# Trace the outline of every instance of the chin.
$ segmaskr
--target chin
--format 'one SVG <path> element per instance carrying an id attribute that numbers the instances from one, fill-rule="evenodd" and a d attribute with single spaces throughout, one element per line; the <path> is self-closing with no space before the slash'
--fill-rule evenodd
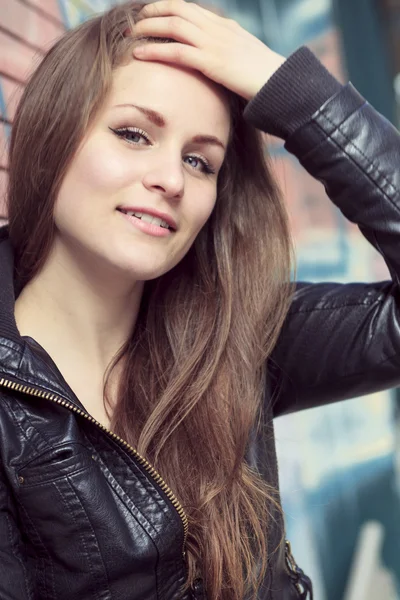
<path id="1" fill-rule="evenodd" d="M 173 268 L 174 265 L 159 264 L 160 262 L 141 260 L 132 260 L 132 257 L 126 257 L 125 259 L 114 263 L 114 265 L 119 271 L 124 273 L 133 280 L 144 281 L 149 281 L 157 278 L 163 275 Z"/>

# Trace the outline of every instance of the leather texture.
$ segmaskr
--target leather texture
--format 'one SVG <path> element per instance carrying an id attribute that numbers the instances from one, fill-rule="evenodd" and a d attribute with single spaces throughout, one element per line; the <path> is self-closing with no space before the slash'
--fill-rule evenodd
<path id="1" fill-rule="evenodd" d="M 91 420 L 47 353 L 31 338 L 20 336 L 15 325 L 12 254 L 6 228 L 0 230 L 0 594 L 1 600 L 205 600 L 206 593 L 200 580 L 187 594 L 181 591 L 185 576 L 183 523 L 171 500 L 133 453 L 119 440 Z M 264 425 L 249 440 L 248 460 L 273 486 L 279 486 L 272 420 L 275 415 L 372 392 L 400 384 L 399 274 L 400 260 L 399 134 L 387 121 L 377 114 L 349 84 L 320 108 L 286 143 L 287 149 L 297 156 L 304 168 L 323 183 L 331 199 L 349 220 L 358 224 L 365 237 L 384 256 L 393 280 L 369 284 L 298 283 L 287 320 L 271 360 L 265 391 Z M 285 545 L 282 517 L 277 513 L 269 532 L 271 557 L 259 600 L 295 600 L 311 598 L 308 580 L 296 566 L 290 569 Z"/>

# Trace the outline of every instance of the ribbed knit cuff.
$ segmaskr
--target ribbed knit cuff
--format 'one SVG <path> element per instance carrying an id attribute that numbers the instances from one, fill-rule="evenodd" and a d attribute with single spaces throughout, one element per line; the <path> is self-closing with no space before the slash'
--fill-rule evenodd
<path id="1" fill-rule="evenodd" d="M 303 46 L 293 53 L 272 76 L 245 108 L 244 117 L 258 129 L 286 140 L 294 131 L 307 122 L 316 111 L 331 97 L 340 91 L 343 87 L 327 70 L 307 47 Z"/>

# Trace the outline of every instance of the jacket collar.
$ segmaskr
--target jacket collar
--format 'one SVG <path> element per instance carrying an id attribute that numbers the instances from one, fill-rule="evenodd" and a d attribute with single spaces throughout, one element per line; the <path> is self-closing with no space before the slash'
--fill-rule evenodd
<path id="1" fill-rule="evenodd" d="M 14 314 L 15 302 L 14 279 L 14 254 L 8 233 L 8 227 L 7 225 L 0 228 L 0 338 L 6 338 L 18 344 L 22 344 L 22 339 L 17 328 Z"/>
<path id="2" fill-rule="evenodd" d="M 66 382 L 52 359 L 44 349 L 32 338 L 28 336 L 22 336 L 18 330 L 15 318 L 15 304 L 16 294 L 14 284 L 14 251 L 9 237 L 8 225 L 0 227 L 0 378 L 9 378 L 11 381 L 29 386 L 39 387 L 49 392 L 60 396 L 83 409 L 82 405 Z"/>

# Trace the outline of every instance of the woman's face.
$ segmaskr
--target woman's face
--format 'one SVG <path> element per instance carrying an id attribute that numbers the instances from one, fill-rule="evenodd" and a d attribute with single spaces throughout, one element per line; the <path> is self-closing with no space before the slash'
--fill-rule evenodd
<path id="1" fill-rule="evenodd" d="M 188 251 L 198 233 L 210 216 L 216 200 L 217 178 L 223 162 L 229 135 L 230 118 L 227 100 L 222 89 L 198 73 L 164 64 L 134 60 L 114 72 L 113 88 L 103 108 L 82 142 L 64 179 L 55 206 L 56 243 L 80 261 L 91 262 L 125 272 L 137 280 L 148 280 L 160 276 L 176 265 Z M 152 213 L 164 215 L 163 221 L 148 222 Z M 173 228 L 165 228 L 167 221 Z M 125 214 L 133 211 L 137 216 Z"/>

